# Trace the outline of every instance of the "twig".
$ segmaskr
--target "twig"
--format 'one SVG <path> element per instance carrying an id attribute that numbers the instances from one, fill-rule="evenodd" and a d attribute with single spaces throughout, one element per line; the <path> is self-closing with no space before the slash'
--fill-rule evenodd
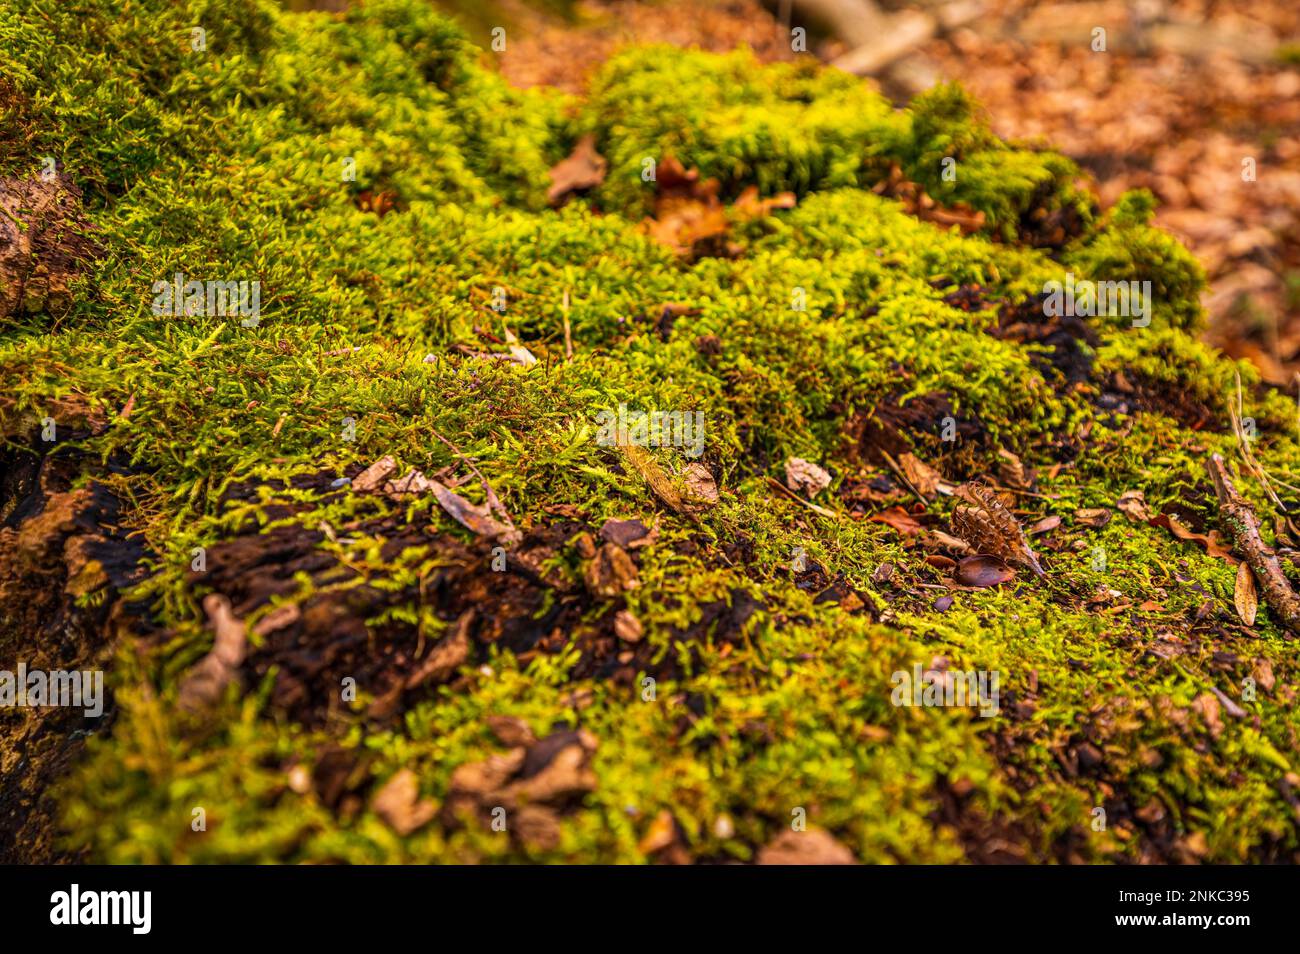
<path id="1" fill-rule="evenodd" d="M 818 515 L 832 519 L 837 519 L 836 513 L 809 501 L 805 499 L 773 477 L 767 476 L 767 480 L 772 486 L 791 498 L 805 506 Z"/>
<path id="2" fill-rule="evenodd" d="M 571 328 L 569 312 L 570 310 L 570 297 L 569 290 L 566 288 L 563 294 L 562 311 L 563 309 L 563 326 L 566 360 L 572 359 L 573 355 L 573 347 L 571 335 Z"/>
<path id="3" fill-rule="evenodd" d="M 1266 603 L 1294 633 L 1300 634 L 1300 600 L 1283 571 L 1275 552 L 1264 543 L 1260 535 L 1257 518 L 1250 506 L 1237 491 L 1222 456 L 1216 453 L 1206 462 L 1206 469 L 1214 485 L 1219 504 L 1221 522 L 1254 574 Z"/>
<path id="4" fill-rule="evenodd" d="M 478 479 L 485 495 L 485 499 L 490 511 L 496 514 L 509 531 L 516 532 L 509 514 L 482 473 L 478 469 L 471 458 L 466 455 L 454 444 L 442 435 L 435 429 L 431 428 L 432 433 L 459 458 L 464 461 Z"/>
<path id="5" fill-rule="evenodd" d="M 1287 509 L 1273 489 L 1270 477 L 1255 457 L 1249 445 L 1249 439 L 1246 435 L 1243 422 L 1244 406 L 1240 373 L 1236 373 L 1237 405 L 1236 410 L 1230 413 L 1232 426 L 1238 443 L 1238 447 L 1247 471 L 1254 476 L 1275 506 L 1285 513 Z"/>

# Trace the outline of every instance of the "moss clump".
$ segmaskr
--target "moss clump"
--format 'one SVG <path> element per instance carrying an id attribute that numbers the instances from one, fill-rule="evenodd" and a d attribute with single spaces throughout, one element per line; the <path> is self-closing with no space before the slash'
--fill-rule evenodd
<path id="1" fill-rule="evenodd" d="M 455 28 L 414 0 L 361 3 L 344 15 L 288 14 L 257 0 L 18 0 L 0 19 L 5 129 L 0 175 L 31 179 L 48 153 L 85 191 L 84 214 L 104 255 L 86 264 L 70 312 L 0 317 L 0 427 L 5 465 L 53 468 L 121 509 L 111 534 L 71 520 L 67 534 L 132 540 L 131 573 L 97 579 L 62 539 L 39 569 L 63 615 L 3 643 L 19 650 L 75 632 L 115 651 L 113 723 L 98 726 L 56 792 L 68 854 L 103 861 L 647 861 L 679 857 L 750 860 L 797 817 L 829 830 L 863 861 L 1296 859 L 1297 663 L 1268 610 L 1248 629 L 1232 611 L 1233 566 L 1160 527 L 1116 515 L 1103 527 L 1075 515 L 1135 491 L 1200 532 L 1213 528 L 1203 456 L 1231 450 L 1235 368 L 1188 335 L 1199 274 L 1185 252 L 1148 226 L 1136 197 L 1095 223 L 1064 159 L 996 141 L 959 91 L 945 87 L 900 113 L 852 78 L 806 65 L 758 66 L 752 57 L 631 48 L 609 63 L 584 101 L 509 90 Z M 929 496 L 921 513 L 881 451 L 897 461 L 908 450 L 952 480 L 1002 476 L 1010 453 L 1039 476 L 1016 501 L 1019 520 L 1058 515 L 1062 526 L 1035 540 L 1049 575 L 992 589 L 959 590 L 903 518 L 946 529 L 947 498 Z M 795 190 L 799 206 L 734 229 L 735 257 L 681 261 L 637 227 L 654 194 L 641 161 L 671 154 L 735 194 Z M 429 494 L 397 497 L 339 486 L 384 455 L 452 484 L 473 505 L 488 502 L 470 459 L 523 537 L 500 552 L 450 519 Z M 1159 291 L 1150 329 L 1045 320 L 1038 295 L 1068 269 L 1104 280 L 1148 277 Z M 503 770 L 501 788 L 529 824 L 498 831 L 458 770 L 497 755 L 546 767 L 545 751 L 583 731 L 582 765 L 552 799 L 527 800 L 529 774 Z M 203 599 L 217 592 L 253 630 L 246 660 L 220 703 L 198 718 L 179 708 L 180 684 L 214 642 Z M 701 415 L 705 448 L 651 447 L 635 458 L 597 442 L 598 413 L 621 405 Z M 1001 711 L 893 705 L 893 675 L 916 666 L 1001 673 Z M 261 282 L 261 316 L 154 315 L 152 284 L 186 278 Z M 1300 483 L 1286 402 L 1245 378 L 1245 413 L 1259 424 L 1253 452 L 1281 481 Z M 940 198 L 985 212 L 987 235 L 943 231 L 873 190 L 896 165 Z M 545 211 L 546 169 L 592 131 L 610 172 L 591 196 Z M 817 513 L 772 488 L 790 455 L 822 463 L 834 476 Z M 423 823 L 406 832 L 378 796 L 401 768 L 415 772 Z M 682 486 L 699 463 L 721 488 L 713 507 L 669 507 L 650 485 Z M 639 520 L 654 532 L 619 563 L 598 535 L 606 520 Z M 6 482 L 5 518 L 39 507 L 49 480 Z M 462 625 L 468 639 L 445 673 L 406 685 L 433 646 L 452 647 Z M 1047 219 L 1086 231 L 1055 256 L 1035 240 Z M 537 361 L 504 361 L 511 334 Z M 52 447 L 35 436 L 48 416 L 59 430 Z M 1246 715 L 1210 709 L 1218 689 Z M 955 184 L 940 174 L 950 152 L 959 160 Z M 205 52 L 189 43 L 195 23 L 208 31 Z M 1246 484 L 1271 527 L 1272 505 Z"/>
<path id="2" fill-rule="evenodd" d="M 1081 239 L 1065 252 L 1063 261 L 1082 275 L 1097 281 L 1124 282 L 1151 282 L 1154 323 L 1195 331 L 1204 326 L 1204 311 L 1199 298 L 1206 287 L 1206 273 L 1188 250 L 1172 236 L 1150 224 L 1156 201 L 1146 189 L 1125 193 L 1109 213 L 1106 226 L 1091 236 Z M 1126 315 L 1122 323 L 1130 323 Z"/>

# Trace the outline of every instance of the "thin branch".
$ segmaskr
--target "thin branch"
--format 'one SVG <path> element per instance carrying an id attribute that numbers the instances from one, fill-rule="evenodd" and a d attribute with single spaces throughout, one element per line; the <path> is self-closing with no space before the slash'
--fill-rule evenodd
<path id="1" fill-rule="evenodd" d="M 1206 469 L 1214 485 L 1219 502 L 1220 521 L 1254 574 L 1266 603 L 1292 632 L 1300 634 L 1300 599 L 1286 577 L 1275 552 L 1265 544 L 1260 534 L 1258 521 L 1251 507 L 1240 495 L 1233 482 L 1223 457 L 1216 453 L 1206 462 Z"/>

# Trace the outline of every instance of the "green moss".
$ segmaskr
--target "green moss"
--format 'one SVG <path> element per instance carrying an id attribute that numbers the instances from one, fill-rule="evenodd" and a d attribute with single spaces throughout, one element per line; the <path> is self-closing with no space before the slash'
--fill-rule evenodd
<path id="1" fill-rule="evenodd" d="M 1151 282 L 1152 324 L 1195 331 L 1204 325 L 1204 312 L 1199 296 L 1206 287 L 1206 273 L 1189 251 L 1170 234 L 1149 224 L 1154 211 L 1154 198 L 1145 189 L 1124 194 L 1110 212 L 1107 226 L 1066 250 L 1063 262 L 1084 277 L 1101 282 Z M 1130 315 L 1122 318 L 1122 324 L 1131 324 Z"/>
<path id="2" fill-rule="evenodd" d="M 0 18 L 0 58 L 10 90 L 0 172 L 31 178 L 48 153 L 79 183 L 105 256 L 87 268 L 72 314 L 12 316 L 0 336 L 0 431 L 14 449 L 46 413 L 56 418 L 90 454 L 82 480 L 108 479 L 149 553 L 146 579 L 131 590 L 149 622 L 123 637 L 112 676 L 118 711 L 58 792 L 72 848 L 100 861 L 647 861 L 640 844 L 653 817 L 670 809 L 694 857 L 749 859 L 802 809 L 868 862 L 977 860 L 995 840 L 1031 860 L 1167 860 L 1198 835 L 1213 861 L 1294 857 L 1298 838 L 1282 780 L 1296 765 L 1295 662 L 1267 609 L 1251 631 L 1233 621 L 1232 567 L 1159 529 L 1119 517 L 1098 531 L 1073 516 L 1140 488 L 1151 507 L 1214 519 L 1202 463 L 1212 449 L 1230 453 L 1237 369 L 1262 463 L 1281 479 L 1300 483 L 1292 407 L 1192 337 L 1204 277 L 1185 249 L 1149 225 L 1150 198 L 1133 194 L 1097 223 L 1066 159 L 997 141 L 964 94 L 945 86 L 900 112 L 854 78 L 807 64 L 759 66 L 752 56 L 631 48 L 608 63 L 584 101 L 510 90 L 456 28 L 414 0 L 365 3 L 340 16 L 283 13 L 271 3 L 19 0 Z M 195 724 L 176 712 L 178 680 L 211 646 L 190 555 L 275 530 L 346 529 L 307 548 L 356 577 L 301 574 L 274 602 L 301 606 L 366 585 L 385 595 L 363 622 L 366 635 L 447 631 L 420 585 L 445 557 L 437 542 L 471 538 L 431 504 L 323 491 L 331 479 L 388 454 L 431 475 L 457 462 L 435 431 L 474 459 L 522 529 L 639 517 L 661 534 L 637 555 L 641 585 L 619 601 L 593 600 L 554 653 L 481 648 L 456 679 L 379 724 L 363 717 L 372 689 L 321 727 L 297 724 L 273 700 L 274 674 Z M 1003 448 L 1039 470 L 1038 496 L 1019 499 L 1023 520 L 1059 515 L 1045 581 L 953 592 L 910 539 L 850 511 L 847 493 L 889 473 L 865 460 L 851 435 L 884 405 L 912 412 L 901 436 L 952 480 L 993 472 Z M 481 825 L 431 824 L 400 838 L 369 808 L 369 792 L 404 766 L 418 774 L 421 796 L 446 801 L 453 769 L 498 750 L 485 716 L 522 717 L 537 734 L 578 724 L 597 736 L 596 789 L 564 812 L 555 848 L 528 848 Z M 725 193 L 797 191 L 799 206 L 737 230 L 738 257 L 683 263 L 636 228 L 654 193 L 641 161 L 670 155 L 722 181 Z M 598 411 L 619 406 L 701 411 L 722 502 L 693 520 L 658 505 L 640 476 L 594 438 Z M 1019 343 L 1004 319 L 1068 270 L 1096 280 L 1152 280 L 1156 318 L 1143 330 L 1098 318 L 1099 347 L 1075 341 L 1084 371 L 1073 385 L 1051 365 L 1051 345 Z M 942 656 L 953 669 L 1000 671 L 1003 713 L 891 705 L 891 675 Z M 632 685 L 582 670 L 583 638 L 617 607 L 635 612 L 661 677 L 653 702 Z M 173 276 L 261 281 L 263 313 L 256 328 L 222 316 L 154 316 L 151 284 Z M 987 236 L 941 230 L 871 190 L 895 164 L 937 198 L 985 212 Z M 544 211 L 547 171 L 584 131 L 595 131 L 610 174 L 590 199 Z M 349 751 L 364 785 L 346 809 L 289 780 L 333 745 Z M 823 518 L 770 487 L 791 454 L 821 462 L 836 473 Z M 1277 680 L 1213 735 L 1189 704 L 1215 687 L 1232 697 L 1263 660 Z M 789 568 L 797 549 L 862 593 L 870 614 L 802 590 Z M 1034 213 L 1073 215 L 1089 229 L 1057 258 L 1017 243 Z M 539 361 L 528 367 L 456 353 L 497 349 L 474 328 L 517 335 Z M 740 593 L 760 607 L 730 640 L 719 615 Z M 584 561 L 562 541 L 547 566 L 578 587 Z M 954 443 L 939 436 L 950 413 L 973 435 Z M 687 462 L 679 448 L 652 454 L 672 474 Z M 1083 742 L 1102 753 L 1100 767 L 1078 769 Z M 389 192 L 396 208 L 383 216 L 361 206 Z M 206 54 L 188 47 L 195 23 L 208 29 Z M 943 497 L 927 505 L 941 529 L 950 506 Z M 208 831 L 190 829 L 193 808 L 206 808 Z M 1154 800 L 1162 820 L 1136 818 Z M 1099 805 L 1113 824 L 1091 829 Z"/>

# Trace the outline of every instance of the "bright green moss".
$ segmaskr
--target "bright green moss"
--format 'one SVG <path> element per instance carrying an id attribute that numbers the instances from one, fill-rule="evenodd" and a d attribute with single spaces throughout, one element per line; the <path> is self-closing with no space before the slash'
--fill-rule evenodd
<path id="1" fill-rule="evenodd" d="M 971 97 L 955 84 L 939 84 L 916 98 L 911 105 L 912 130 L 903 165 L 908 176 L 924 186 L 935 199 L 948 204 L 963 203 L 984 214 L 994 233 L 1013 240 L 1022 227 L 1029 228 L 1028 213 L 1037 208 L 1045 216 L 1067 210 L 1084 223 L 1091 221 L 1092 202 L 1072 184 L 1079 172 L 1072 162 L 1059 154 L 1012 148 L 993 134 Z"/>
<path id="2" fill-rule="evenodd" d="M 1155 208 L 1151 194 L 1142 190 L 1125 194 L 1110 212 L 1107 227 L 1067 249 L 1062 261 L 1082 277 L 1105 282 L 1150 282 L 1153 307 L 1152 323 L 1158 327 L 1180 328 L 1195 332 L 1204 325 L 1204 312 L 1199 296 L 1206 286 L 1205 272 L 1189 251 L 1171 235 L 1149 224 Z M 1129 315 L 1119 318 L 1119 324 L 1131 324 Z"/>

